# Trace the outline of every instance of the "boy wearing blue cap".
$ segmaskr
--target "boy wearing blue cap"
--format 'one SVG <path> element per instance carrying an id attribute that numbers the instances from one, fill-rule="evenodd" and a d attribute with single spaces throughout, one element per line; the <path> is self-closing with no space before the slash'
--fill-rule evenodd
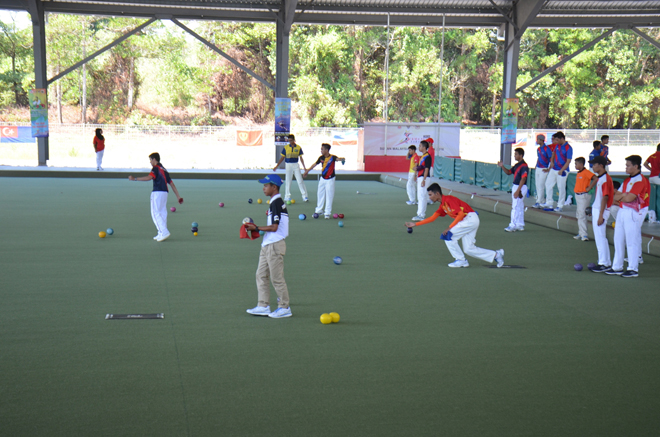
<path id="1" fill-rule="evenodd" d="M 289 218 L 286 206 L 279 192 L 282 181 L 278 175 L 272 174 L 258 181 L 263 184 L 263 191 L 265 195 L 271 198 L 267 218 L 267 225 L 260 228 L 253 223 L 246 224 L 247 231 L 264 231 L 256 277 L 258 293 L 258 305 L 254 308 L 248 309 L 247 313 L 258 316 L 267 316 L 273 318 L 280 318 L 291 317 L 292 313 L 289 304 L 289 295 L 287 285 L 283 277 L 284 264 L 283 260 L 286 252 L 285 240 L 288 235 Z M 270 289 L 269 278 L 278 296 L 278 309 L 272 312 L 270 310 Z"/>

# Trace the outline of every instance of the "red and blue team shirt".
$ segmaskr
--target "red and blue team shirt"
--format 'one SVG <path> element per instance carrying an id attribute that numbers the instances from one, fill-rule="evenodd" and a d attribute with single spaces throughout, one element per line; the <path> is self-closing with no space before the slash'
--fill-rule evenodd
<path id="1" fill-rule="evenodd" d="M 555 158 L 554 163 L 553 170 L 559 171 L 564 165 L 567 161 L 572 160 L 573 149 L 567 142 L 562 145 L 557 145 L 555 149 Z M 570 164 L 563 173 L 558 176 L 566 176 L 570 168 Z"/>
<path id="2" fill-rule="evenodd" d="M 328 180 L 326 179 L 331 179 L 335 177 L 335 164 L 339 158 L 334 155 L 329 155 L 326 159 L 322 154 L 316 162 L 315 165 L 322 164 L 322 178 Z"/>
<path id="3" fill-rule="evenodd" d="M 537 148 L 537 154 L 538 158 L 536 168 L 546 169 L 549 165 L 552 156 L 553 148 L 545 144 Z"/>
<path id="4" fill-rule="evenodd" d="M 169 192 L 167 185 L 169 183 L 172 181 L 168 172 L 160 163 L 153 167 L 149 175 L 153 180 L 153 192 L 162 191 Z"/>
<path id="5" fill-rule="evenodd" d="M 427 150 L 426 154 L 425 152 L 420 159 L 418 167 L 417 166 L 418 172 L 418 177 L 423 177 L 424 175 L 424 171 L 427 167 L 429 170 L 429 177 L 430 175 L 430 170 L 432 166 L 432 159 Z"/>
<path id="6" fill-rule="evenodd" d="M 594 157 L 598 156 L 602 156 L 608 159 L 609 150 L 608 146 L 604 145 L 601 144 L 600 148 L 596 149 L 594 148 L 591 152 L 589 156 L 589 161 L 592 161 Z M 593 168 L 593 164 L 589 163 L 590 168 Z"/>
<path id="7" fill-rule="evenodd" d="M 636 211 L 648 206 L 650 201 L 650 183 L 640 172 L 636 175 L 628 178 L 620 185 L 619 191 L 623 193 L 632 193 L 637 196 L 636 200 L 632 202 L 621 202 L 621 207 L 634 209 Z"/>
<path id="8" fill-rule="evenodd" d="M 442 217 L 447 216 L 447 215 L 452 218 L 456 218 L 461 211 L 466 215 L 469 213 L 474 211 L 469 205 L 456 197 L 447 195 L 443 195 L 442 200 L 440 206 L 436 212 Z"/>
<path id="9" fill-rule="evenodd" d="M 527 164 L 524 160 L 522 160 L 515 164 L 511 169 L 511 171 L 514 176 L 513 181 L 513 185 L 520 185 L 521 181 L 523 177 L 528 177 L 529 168 Z"/>

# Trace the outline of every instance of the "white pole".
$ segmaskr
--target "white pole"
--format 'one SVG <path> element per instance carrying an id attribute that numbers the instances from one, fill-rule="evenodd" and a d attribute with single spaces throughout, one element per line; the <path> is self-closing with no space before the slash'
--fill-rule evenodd
<path id="1" fill-rule="evenodd" d="M 390 35 L 390 14 L 388 11 L 387 20 L 387 37 L 386 56 L 385 65 L 386 69 L 385 88 L 385 93 L 384 112 L 383 117 L 385 121 L 384 154 L 386 157 L 387 153 L 387 146 L 388 114 L 389 87 L 389 57 Z"/>
<path id="2" fill-rule="evenodd" d="M 444 64 L 444 46 L 445 24 L 445 14 L 443 14 L 442 34 L 441 51 L 441 59 L 440 78 L 439 91 L 438 124 L 438 128 L 436 141 L 438 142 L 440 141 L 441 117 L 442 89 L 443 76 Z M 437 147 L 433 149 L 436 150 L 436 154 L 438 153 L 439 147 L 435 146 Z M 435 160 L 435 157 L 432 158 Z"/>

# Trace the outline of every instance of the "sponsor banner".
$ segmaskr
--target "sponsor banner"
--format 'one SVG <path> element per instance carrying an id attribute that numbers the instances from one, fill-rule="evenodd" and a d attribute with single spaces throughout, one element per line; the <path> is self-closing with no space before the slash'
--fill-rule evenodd
<path id="1" fill-rule="evenodd" d="M 49 137 L 48 118 L 48 106 L 46 89 L 32 89 L 28 92 L 31 118 L 32 137 Z"/>
<path id="2" fill-rule="evenodd" d="M 516 143 L 517 122 L 519 106 L 519 99 L 515 98 L 516 99 L 506 99 L 504 102 L 504 113 L 502 125 L 502 135 L 501 144 L 511 144 Z"/>
<path id="3" fill-rule="evenodd" d="M 375 156 L 405 156 L 410 145 L 418 147 L 420 142 L 429 138 L 434 140 L 433 146 L 436 156 L 460 157 L 460 123 L 441 123 L 439 129 L 436 123 L 387 123 L 387 138 L 385 138 L 386 131 L 384 123 L 365 123 L 364 132 L 364 155 Z"/>
<path id="4" fill-rule="evenodd" d="M 332 131 L 332 137 L 331 146 L 358 146 L 358 130 L 352 130 L 350 131 Z"/>
<path id="5" fill-rule="evenodd" d="M 1 126 L 0 129 L 0 143 L 33 143 L 36 141 L 32 135 L 32 127 Z"/>
<path id="6" fill-rule="evenodd" d="M 263 131 L 259 130 L 246 131 L 244 130 L 236 130 L 236 146 L 263 146 Z"/>
<path id="7" fill-rule="evenodd" d="M 275 146 L 285 146 L 289 144 L 287 138 L 290 133 L 291 123 L 291 99 L 287 98 L 275 98 Z"/>

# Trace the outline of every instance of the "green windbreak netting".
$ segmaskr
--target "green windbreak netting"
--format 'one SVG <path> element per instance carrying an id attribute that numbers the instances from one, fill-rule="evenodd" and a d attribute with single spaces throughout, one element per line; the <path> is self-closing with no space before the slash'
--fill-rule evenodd
<path id="1" fill-rule="evenodd" d="M 501 169 L 495 164 L 481 163 L 477 163 L 477 171 L 479 172 L 480 166 L 483 173 L 483 182 L 482 186 L 493 189 L 500 189 L 501 183 Z"/>
<path id="2" fill-rule="evenodd" d="M 461 168 L 461 178 L 460 180 L 464 183 L 468 184 L 473 185 L 475 184 L 476 174 L 476 161 L 463 160 Z"/>
<path id="3" fill-rule="evenodd" d="M 462 162 L 464 162 L 460 159 L 455 159 L 454 164 L 454 181 L 461 181 L 462 169 Z"/>
<path id="4" fill-rule="evenodd" d="M 434 174 L 443 179 L 450 181 L 454 181 L 454 163 L 455 159 L 451 158 L 442 157 L 438 157 L 435 163 Z"/>
<path id="5" fill-rule="evenodd" d="M 535 174 L 536 172 L 534 168 L 529 168 L 527 182 L 526 182 L 528 189 L 529 193 L 529 197 L 535 197 L 536 195 L 536 179 Z"/>
<path id="6" fill-rule="evenodd" d="M 513 180 L 513 174 L 509 175 L 508 175 L 498 168 L 500 170 L 501 178 L 501 183 L 500 190 L 505 191 L 511 191 L 512 184 Z"/>

